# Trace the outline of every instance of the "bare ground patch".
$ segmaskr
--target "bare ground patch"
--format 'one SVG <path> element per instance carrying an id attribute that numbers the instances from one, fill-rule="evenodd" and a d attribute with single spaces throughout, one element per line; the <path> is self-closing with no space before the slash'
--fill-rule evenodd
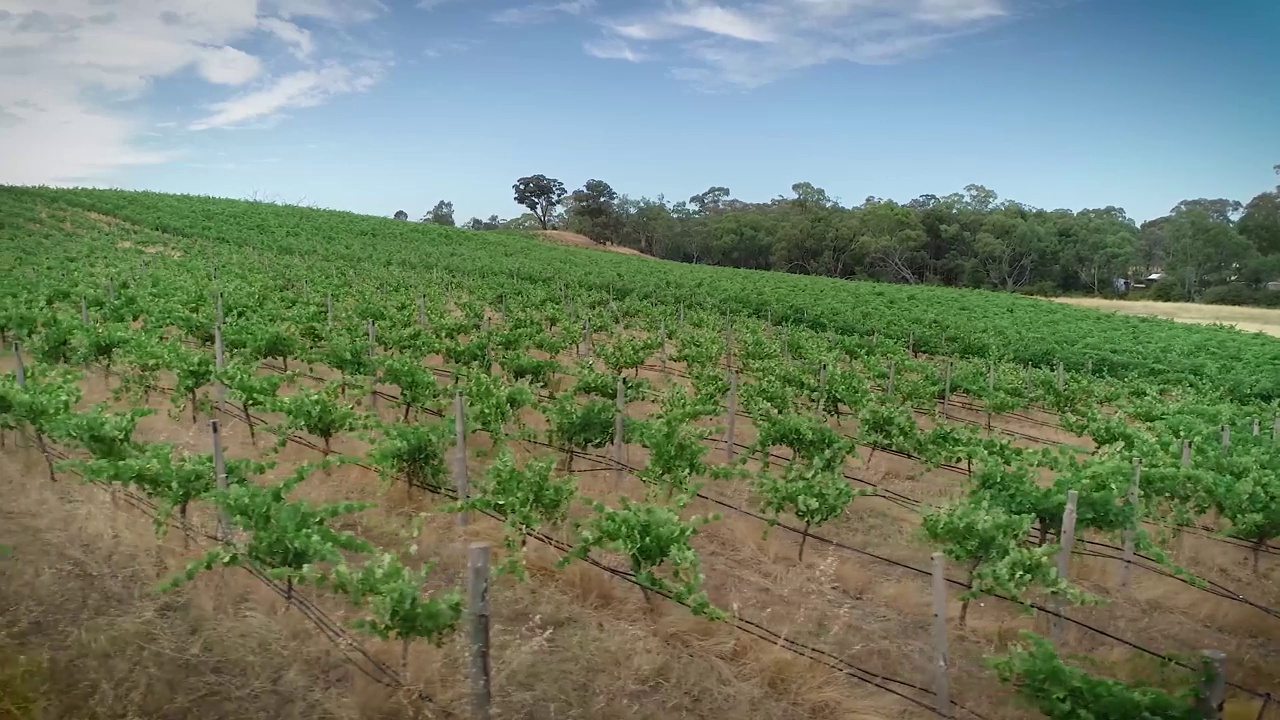
<path id="1" fill-rule="evenodd" d="M 1208 324 L 1220 323 L 1234 326 L 1241 330 L 1249 332 L 1260 332 L 1274 336 L 1280 336 L 1280 309 L 1145 301 L 1131 301 L 1096 298 L 1051 298 L 1055 301 L 1082 307 L 1133 315 L 1159 317 L 1187 323 Z"/>

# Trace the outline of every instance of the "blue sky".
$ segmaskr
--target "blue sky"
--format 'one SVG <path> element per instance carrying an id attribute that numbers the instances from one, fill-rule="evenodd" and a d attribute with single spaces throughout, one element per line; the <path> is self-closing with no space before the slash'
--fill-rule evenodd
<path id="1" fill-rule="evenodd" d="M 1120 205 L 1138 220 L 1159 216 L 1184 197 L 1249 197 L 1275 186 L 1280 148 L 1280 4 L 1270 0 L 658 0 L 5 0 L 0 3 L 0 182 L 101 185 L 242 197 L 257 196 L 385 215 L 403 208 L 416 218 L 442 197 L 454 201 L 457 217 L 519 214 L 509 189 L 518 176 L 545 172 L 574 189 L 590 178 L 602 178 L 622 193 L 684 199 L 713 185 L 726 185 L 742 200 L 765 200 L 806 179 L 848 204 L 872 195 L 901 200 L 981 182 L 1005 197 L 1047 208 Z"/>

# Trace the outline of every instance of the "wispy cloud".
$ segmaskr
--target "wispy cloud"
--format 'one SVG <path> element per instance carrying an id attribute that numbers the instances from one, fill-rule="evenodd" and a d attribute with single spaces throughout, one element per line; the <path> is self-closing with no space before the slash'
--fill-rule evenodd
<path id="1" fill-rule="evenodd" d="M 262 72 L 262 63 L 257 57 L 230 46 L 207 48 L 197 59 L 198 73 L 206 80 L 212 83 L 226 85 L 240 85 L 255 79 Z"/>
<path id="2" fill-rule="evenodd" d="M 212 105 L 211 114 L 191 124 L 190 129 L 201 130 L 242 125 L 247 122 L 270 118 L 286 110 L 313 107 L 320 104 L 333 95 L 364 91 L 376 84 L 380 76 L 380 69 L 376 66 L 367 67 L 361 72 L 335 64 L 318 69 L 301 71 L 279 77 L 264 87 Z"/>
<path id="3" fill-rule="evenodd" d="M 438 58 L 443 56 L 465 52 L 469 50 L 477 45 L 477 41 L 470 39 L 455 38 L 451 39 L 438 40 L 429 42 L 423 49 L 423 53 L 426 57 L 433 58 Z"/>
<path id="4" fill-rule="evenodd" d="M 275 17 L 261 17 L 259 21 L 259 27 L 275 36 L 289 47 L 292 54 L 300 60 L 307 61 L 311 59 L 315 46 L 311 32 L 294 23 Z"/>
<path id="5" fill-rule="evenodd" d="M 697 5 L 682 12 L 672 13 L 662 16 L 660 22 L 677 27 L 684 27 L 734 39 L 756 42 L 772 42 L 778 39 L 766 17 L 753 17 L 745 13 L 714 5 Z"/>
<path id="6" fill-rule="evenodd" d="M 495 13 L 490 16 L 492 21 L 505 24 L 532 24 L 550 21 L 558 15 L 566 15 L 575 16 L 580 15 L 595 7 L 595 0 L 563 0 L 559 2 L 544 2 L 508 8 Z"/>
<path id="7" fill-rule="evenodd" d="M 607 39 L 585 42 L 583 48 L 587 54 L 598 58 L 623 60 L 631 62 L 641 62 L 647 59 L 646 55 L 633 49 L 628 42 L 615 38 L 605 38 Z"/>
<path id="8" fill-rule="evenodd" d="M 949 40 L 984 29 L 1013 14 L 1012 4 L 1025 0 L 644 0 L 637 11 L 600 20 L 609 35 L 617 41 L 646 42 L 645 55 L 671 63 L 673 76 L 707 89 L 749 89 L 768 84 L 803 68 L 841 61 L 868 64 L 888 64 L 916 58 L 937 50 Z M 595 51 L 605 46 L 600 41 L 583 47 L 589 55 L 609 56 Z"/>
<path id="9" fill-rule="evenodd" d="M 265 8 L 286 19 L 303 18 L 317 19 L 340 24 L 364 22 L 377 18 L 389 9 L 381 0 L 261 0 Z M 234 3 L 251 1 L 249 0 L 225 0 Z"/>
<path id="10" fill-rule="evenodd" d="M 177 133 L 176 126 L 158 122 L 147 110 L 145 101 L 156 79 L 191 76 L 197 90 L 216 97 L 238 92 L 231 99 L 214 103 L 198 127 L 224 126 L 235 118 L 260 119 L 264 113 L 311 106 L 337 93 L 361 91 L 379 76 L 378 72 L 336 56 L 318 58 L 317 28 L 334 35 L 347 33 L 344 24 L 372 18 L 386 9 L 380 0 L 136 0 L 121 3 L 96 0 L 5 0 L 0 18 L 0 182 L 21 183 L 90 182 L 122 166 L 170 161 L 177 155 L 153 137 L 159 127 Z M 266 75 L 281 60 L 303 66 L 274 77 Z"/>

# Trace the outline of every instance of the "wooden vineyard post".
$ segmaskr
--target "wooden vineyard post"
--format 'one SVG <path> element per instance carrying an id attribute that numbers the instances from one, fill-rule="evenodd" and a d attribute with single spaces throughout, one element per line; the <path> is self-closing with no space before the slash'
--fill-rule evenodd
<path id="1" fill-rule="evenodd" d="M 589 357 L 592 353 L 591 338 L 591 329 L 590 318 L 588 317 L 584 319 L 582 342 L 582 349 L 579 354 Z"/>
<path id="2" fill-rule="evenodd" d="M 216 296 L 215 322 L 219 325 L 225 324 L 224 323 L 223 297 L 221 291 L 219 291 Z"/>
<path id="3" fill-rule="evenodd" d="M 1191 452 L 1191 441 L 1184 438 L 1181 442 L 1180 462 L 1181 468 L 1186 469 L 1190 468 L 1192 463 Z M 1178 552 L 1184 552 L 1187 541 L 1187 536 L 1182 530 L 1180 525 L 1176 531 L 1176 537 L 1178 544 Z"/>
<path id="4" fill-rule="evenodd" d="M 1278 415 L 1273 418 L 1272 436 L 1273 441 L 1276 440 L 1280 440 L 1280 415 Z"/>
<path id="5" fill-rule="evenodd" d="M 51 456 L 44 441 L 43 435 L 39 428 L 33 427 L 33 434 L 36 445 L 46 461 L 50 482 L 56 482 L 56 476 Z M 15 341 L 13 345 L 16 365 L 15 371 L 17 387 L 24 388 L 26 383 L 25 369 L 21 356 L 21 344 Z"/>
<path id="6" fill-rule="evenodd" d="M 84 295 L 82 295 L 81 300 L 80 307 L 81 321 L 84 326 L 88 327 L 90 324 L 87 306 L 87 301 Z M 87 373 L 90 368 L 90 363 L 87 359 L 84 366 Z"/>
<path id="7" fill-rule="evenodd" d="M 951 392 L 952 376 L 952 361 L 948 360 L 945 367 L 944 380 L 944 388 L 942 410 L 943 417 L 947 417 L 949 410 L 949 397 Z"/>
<path id="8" fill-rule="evenodd" d="M 729 388 L 726 400 L 726 407 L 727 411 L 726 422 L 727 427 L 726 431 L 725 448 L 727 463 L 733 463 L 735 455 L 735 433 L 737 406 L 737 372 L 729 371 Z"/>
<path id="9" fill-rule="evenodd" d="M 667 336 L 665 324 L 665 320 L 663 320 L 660 325 L 659 337 L 660 343 L 659 351 L 660 369 L 662 375 L 666 377 L 667 371 Z"/>
<path id="10" fill-rule="evenodd" d="M 417 304 L 417 320 L 419 327 L 426 327 L 426 319 L 425 296 L 420 294 Z"/>
<path id="11" fill-rule="evenodd" d="M 1128 587 L 1131 581 L 1132 565 L 1135 553 L 1135 547 L 1136 533 L 1141 521 L 1138 508 L 1140 479 L 1141 473 L 1141 459 L 1136 457 L 1133 460 L 1133 476 L 1128 496 L 1128 503 L 1134 512 L 1133 525 L 1124 531 L 1123 562 L 1121 580 L 1121 587 Z"/>
<path id="12" fill-rule="evenodd" d="M 470 544 L 468 554 L 467 604 L 468 608 L 470 651 L 470 677 L 472 706 L 475 719 L 489 720 L 491 713 L 491 694 L 490 627 L 489 581 L 490 544 L 486 542 L 475 542 Z"/>
<path id="13" fill-rule="evenodd" d="M 947 598 L 944 554 L 936 551 L 932 556 L 932 583 L 934 614 L 933 628 L 935 649 L 935 693 L 937 713 L 945 718 L 952 718 L 948 682 Z"/>
<path id="14" fill-rule="evenodd" d="M 914 334 L 914 330 L 909 333 L 908 351 L 911 357 L 916 357 L 915 351 Z"/>
<path id="15" fill-rule="evenodd" d="M 1068 494 L 1060 534 L 1060 548 L 1057 559 L 1057 568 L 1059 577 L 1065 582 L 1069 576 L 1069 564 L 1072 546 L 1074 542 L 1078 497 L 1078 491 L 1072 490 Z M 1060 598 L 1055 598 L 1054 607 L 1058 614 L 1051 617 L 1052 638 L 1055 645 L 1060 645 L 1065 623 L 1066 605 Z"/>
<path id="16" fill-rule="evenodd" d="M 988 397 L 986 403 L 987 407 L 986 418 L 986 423 L 989 435 L 992 430 L 993 415 L 991 409 L 991 404 L 995 389 L 996 372 L 994 363 L 989 363 L 987 383 L 987 387 Z"/>
<path id="17" fill-rule="evenodd" d="M 455 418 L 455 450 L 454 483 L 458 500 L 461 504 L 467 500 L 469 492 L 468 486 L 466 440 L 464 405 L 463 393 L 459 389 L 455 394 L 454 412 Z M 469 524 L 469 512 L 465 510 L 460 510 L 457 515 L 457 525 L 462 528 Z"/>
<path id="18" fill-rule="evenodd" d="M 1025 368 L 1024 377 L 1024 395 L 1029 400 L 1032 394 L 1032 367 L 1029 363 Z"/>
<path id="19" fill-rule="evenodd" d="M 114 303 L 116 298 L 114 281 L 109 281 L 107 286 L 108 296 L 108 301 Z"/>
<path id="20" fill-rule="evenodd" d="M 1199 688 L 1199 698 L 1197 702 L 1197 708 L 1204 720 L 1222 720 L 1225 701 L 1225 652 L 1214 650 L 1201 650 L 1203 675 Z"/>
<path id="21" fill-rule="evenodd" d="M 220 324 L 215 324 L 213 330 L 214 334 L 215 358 L 215 367 L 219 375 L 225 370 L 225 360 L 222 334 Z M 225 400 L 226 390 L 219 377 L 215 378 L 214 391 L 216 403 L 216 411 L 220 417 L 225 412 Z M 252 418 L 248 416 L 248 411 L 246 406 L 246 422 L 252 425 Z"/>
<path id="22" fill-rule="evenodd" d="M 1257 418 L 1253 418 L 1251 423 L 1252 427 L 1252 436 L 1260 436 L 1260 419 Z"/>
<path id="23" fill-rule="evenodd" d="M 369 356 L 371 359 L 376 357 L 376 344 L 375 325 L 373 319 L 367 320 L 367 331 L 369 347 Z M 370 406 L 376 413 L 377 405 L 377 371 L 374 367 L 369 398 Z"/>
<path id="24" fill-rule="evenodd" d="M 326 297 L 327 325 L 332 326 L 333 324 L 333 316 L 334 316 L 332 295 L 328 294 Z"/>
<path id="25" fill-rule="evenodd" d="M 732 328 L 727 316 L 725 322 L 724 338 L 725 348 L 725 367 L 731 369 L 733 366 L 733 344 Z"/>
<path id="26" fill-rule="evenodd" d="M 791 358 L 789 346 L 789 325 L 784 325 L 782 329 L 782 335 L 781 339 L 783 359 L 789 362 Z"/>
<path id="27" fill-rule="evenodd" d="M 1063 362 L 1059 361 L 1056 368 L 1057 387 L 1059 391 L 1065 389 L 1066 380 Z"/>
<path id="28" fill-rule="evenodd" d="M 1227 454 L 1230 449 L 1231 440 L 1230 425 L 1224 424 L 1221 428 L 1221 443 L 1223 454 Z"/>
<path id="29" fill-rule="evenodd" d="M 891 396 L 894 394 L 895 370 L 896 362 L 890 358 L 887 369 L 888 371 L 887 383 L 885 387 L 885 394 Z"/>
<path id="30" fill-rule="evenodd" d="M 818 408 L 820 412 L 824 412 L 826 395 L 827 375 L 827 366 L 825 362 L 819 367 L 818 390 Z"/>
<path id="31" fill-rule="evenodd" d="M 218 490 L 225 491 L 228 487 L 228 481 L 222 448 L 219 419 L 215 418 L 210 420 L 210 427 L 212 439 L 215 482 Z M 222 542 L 229 542 L 232 534 L 231 518 L 225 509 L 220 509 L 217 531 L 217 539 Z"/>
<path id="32" fill-rule="evenodd" d="M 625 403 L 626 405 L 624 379 L 619 375 L 616 385 L 615 412 L 613 452 L 615 465 L 614 472 L 615 489 L 620 487 L 624 475 L 623 462 L 623 456 L 625 440 L 624 433 Z"/>

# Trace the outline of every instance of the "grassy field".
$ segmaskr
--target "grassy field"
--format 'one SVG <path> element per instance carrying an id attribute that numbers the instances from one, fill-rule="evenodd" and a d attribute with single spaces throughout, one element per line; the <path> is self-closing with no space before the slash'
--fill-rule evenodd
<path id="1" fill-rule="evenodd" d="M 484 388 L 524 388 L 515 375 L 542 361 L 553 370 L 499 430 L 469 433 L 468 474 L 480 489 L 504 447 L 518 463 L 551 458 L 578 478 L 567 519 L 539 529 L 570 546 L 599 513 L 584 500 L 639 502 L 687 518 L 720 515 L 693 535 L 699 588 L 730 620 L 711 622 L 584 561 L 559 567 L 562 551 L 529 541 L 526 582 L 499 574 L 491 594 L 495 718 L 847 718 L 861 720 L 931 717 L 934 669 L 929 562 L 941 545 L 924 537 L 921 515 L 974 495 L 984 463 L 1008 472 L 1077 478 L 1088 517 L 1089 478 L 1119 469 L 1124 497 L 1132 448 L 1102 449 L 1068 420 L 1114 431 L 1096 407 L 1125 408 L 1165 450 L 1176 440 L 1145 404 L 1153 394 L 1244 421 L 1265 409 L 1275 379 L 1251 377 L 1280 353 L 1280 343 L 1224 329 L 1175 326 L 996 294 L 870 285 L 700 267 L 336 213 L 165 195 L 0 189 L 0 233 L 10 265 L 3 330 L 25 342 L 28 368 L 94 366 L 77 378 L 76 417 L 149 407 L 132 437 L 141 444 L 173 443 L 176 453 L 208 453 L 207 417 L 223 419 L 226 456 L 275 462 L 254 482 L 272 483 L 321 456 L 318 438 L 281 404 L 255 407 L 257 438 L 236 406 L 217 414 L 210 381 L 181 391 L 189 366 L 212 364 L 211 328 L 221 294 L 229 354 L 262 377 L 277 377 L 284 357 L 296 373 L 278 392 L 292 399 L 345 383 L 323 409 L 352 419 L 332 440 L 333 451 L 362 461 L 311 475 L 295 494 L 309 502 L 370 501 L 377 506 L 331 521 L 407 562 L 436 562 L 424 590 L 435 594 L 464 583 L 468 542 L 504 543 L 503 525 L 483 517 L 460 529 L 439 491 L 380 476 L 376 457 L 399 427 L 449 428 L 453 378 L 478 410 Z M 404 666 L 407 687 L 390 689 L 367 678 L 299 612 L 243 571 L 215 568 L 171 595 L 153 590 L 205 547 L 173 530 L 157 541 L 150 519 L 118 492 L 77 482 L 68 468 L 51 484 L 39 451 L 5 433 L 0 540 L 0 718 L 182 717 L 389 718 L 468 716 L 466 629 L 438 647 L 415 641 Z M 1074 607 L 1059 651 L 1094 673 L 1177 691 L 1190 677 L 1129 645 L 1193 661 L 1202 647 L 1229 651 L 1229 681 L 1244 688 L 1280 693 L 1279 548 L 1224 540 L 1236 517 L 1226 502 L 1163 544 L 1180 566 L 1253 602 L 1190 586 L 1156 563 L 1141 560 L 1123 586 L 1116 532 L 1082 524 L 1070 579 L 1105 604 Z M 1039 715 L 991 672 L 986 658 L 1009 651 L 1023 630 L 1047 633 L 1047 617 L 1005 600 L 977 598 L 960 625 L 960 588 L 950 588 L 947 605 L 951 694 L 958 716 L 1016 720 Z M 760 518 L 765 476 L 802 484 L 814 436 L 841 439 L 834 480 L 875 493 L 846 503 L 801 545 L 803 522 L 785 510 L 774 528 Z M 558 413 L 611 405 L 618 376 L 627 389 L 621 478 L 609 461 L 612 412 L 592 426 L 604 436 L 566 455 Z M 658 426 L 701 447 L 694 495 L 682 506 L 658 480 L 640 478 L 672 454 Z M 721 364 L 729 347 L 741 404 L 732 463 L 722 441 L 727 415 L 717 406 L 664 426 L 678 397 L 718 398 L 728 387 Z M 322 588 L 303 587 L 306 598 L 343 623 L 367 611 Z M 1206 477 L 1230 479 L 1211 442 L 1197 442 L 1195 460 Z M 401 643 L 360 636 L 373 658 L 399 668 Z M 196 527 L 212 527 L 221 501 L 206 491 L 190 509 Z M 49 421 L 44 434 L 75 458 L 86 455 L 74 434 Z M 1259 718 L 1259 702 L 1233 689 L 1228 718 Z M 780 432 L 779 414 L 805 430 L 758 449 L 761 434 Z M 1090 471 L 1040 459 L 1039 449 L 1061 447 Z M 627 552 L 616 547 L 593 554 L 602 565 L 627 569 Z M 396 404 L 426 378 L 433 389 L 417 407 Z M 1162 458 L 1149 454 L 1150 493 L 1158 496 Z M 763 639 L 742 631 L 742 618 L 777 634 Z M 1133 346 L 1117 350 L 1103 341 L 1137 331 Z M 885 417 L 910 423 L 911 431 L 875 429 Z M 953 560 L 948 576 L 966 582 L 968 561 Z M 1178 427 L 1215 433 L 1178 414 Z M 453 449 L 446 443 L 424 448 L 438 459 Z M 1239 453 L 1254 447 L 1240 431 Z"/>
<path id="2" fill-rule="evenodd" d="M 1148 301 L 1131 301 L 1096 298 L 1055 298 L 1056 301 L 1080 307 L 1131 315 L 1165 318 L 1188 323 L 1230 325 L 1247 332 L 1259 332 L 1274 336 L 1280 336 L 1280 309 L 1209 305 L 1190 303 L 1171 303 Z"/>

